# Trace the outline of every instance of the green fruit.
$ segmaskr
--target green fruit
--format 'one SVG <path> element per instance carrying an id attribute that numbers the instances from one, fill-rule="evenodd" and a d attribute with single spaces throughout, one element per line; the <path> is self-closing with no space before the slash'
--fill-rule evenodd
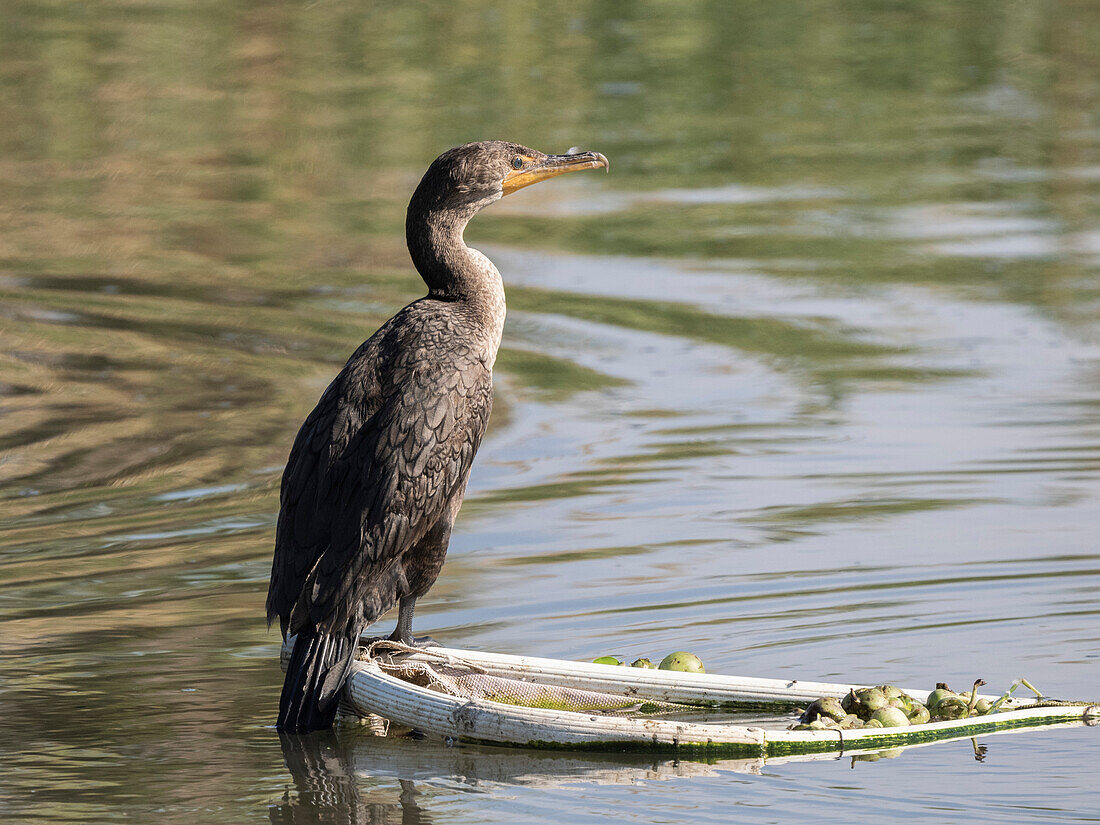
<path id="1" fill-rule="evenodd" d="M 698 673 L 705 673 L 705 669 L 703 664 L 699 657 L 692 653 L 681 651 L 671 653 L 663 659 L 658 669 L 674 671 Z"/>
<path id="2" fill-rule="evenodd" d="M 926 707 L 934 713 L 936 707 L 944 698 L 953 697 L 958 697 L 955 693 L 946 687 L 945 683 L 939 683 L 936 689 L 930 693 L 925 703 Z"/>
<path id="3" fill-rule="evenodd" d="M 900 708 L 885 707 L 876 711 L 871 720 L 876 720 L 884 727 L 895 727 L 908 726 L 910 723 L 904 712 Z"/>
<path id="4" fill-rule="evenodd" d="M 647 658 L 640 658 L 631 663 L 632 667 L 640 668 L 655 669 L 656 666 Z"/>
<path id="5" fill-rule="evenodd" d="M 839 722 L 839 727 L 843 729 L 859 729 L 864 727 L 864 722 L 857 715 L 851 714 L 847 714 L 844 719 Z"/>
<path id="6" fill-rule="evenodd" d="M 863 725 L 864 729 L 873 728 L 881 728 L 885 726 L 878 719 L 872 718 Z"/>
<path id="7" fill-rule="evenodd" d="M 856 696 L 860 702 L 861 710 L 865 710 L 867 716 L 873 715 L 873 713 L 887 705 L 887 700 L 885 695 L 881 689 L 875 687 L 871 688 L 866 688 L 856 692 Z M 864 716 L 863 711 L 858 715 Z"/>
<path id="8" fill-rule="evenodd" d="M 621 665 L 625 664 L 614 656 L 608 655 L 599 657 L 593 660 L 593 663 L 605 665 L 621 666 Z"/>
<path id="9" fill-rule="evenodd" d="M 992 708 L 992 701 L 983 698 L 978 700 L 975 706 L 975 710 L 981 715 L 987 714 Z"/>
<path id="10" fill-rule="evenodd" d="M 799 718 L 799 722 L 812 722 L 816 719 L 832 720 L 832 722 L 842 722 L 849 714 L 844 713 L 844 709 L 840 704 L 840 700 L 835 696 L 824 696 L 817 698 L 804 710 Z"/>
<path id="11" fill-rule="evenodd" d="M 952 692 L 937 689 L 930 694 L 925 704 L 930 710 L 934 712 L 941 702 L 950 699 L 959 699 L 958 695 Z"/>
<path id="12" fill-rule="evenodd" d="M 889 700 L 905 696 L 904 691 L 897 687 L 892 685 L 883 685 L 878 688 L 883 692 L 885 697 Z"/>
<path id="13" fill-rule="evenodd" d="M 957 697 L 946 697 L 939 702 L 931 712 L 932 717 L 938 720 L 950 720 L 967 718 L 969 715 L 969 708 L 967 702 L 961 698 Z"/>
<path id="14" fill-rule="evenodd" d="M 860 703 L 854 689 L 853 689 L 841 699 L 841 704 L 844 710 L 848 713 L 856 713 Z"/>
<path id="15" fill-rule="evenodd" d="M 832 719 L 838 722 L 844 719 L 847 715 L 838 699 L 834 697 L 825 697 L 815 701 L 811 706 L 812 710 L 816 705 L 818 714 Z"/>
<path id="16" fill-rule="evenodd" d="M 887 707 L 892 707 L 900 709 L 908 715 L 913 706 L 913 701 L 910 697 L 903 695 L 889 698 L 887 702 Z"/>
<path id="17" fill-rule="evenodd" d="M 970 691 L 966 694 L 961 694 L 960 698 L 967 702 L 968 708 L 970 715 L 977 715 L 973 712 L 976 710 L 978 699 L 977 691 L 979 687 L 987 683 L 982 679 L 976 679 Z"/>
<path id="18" fill-rule="evenodd" d="M 907 715 L 910 723 L 914 725 L 926 723 L 930 721 L 930 712 L 924 705 L 914 702 L 911 709 Z"/>
<path id="19" fill-rule="evenodd" d="M 823 697 L 813 701 L 801 715 L 800 722 L 807 723 L 821 718 L 837 722 L 843 720 L 847 714 L 843 709 L 839 700 L 834 697 Z"/>

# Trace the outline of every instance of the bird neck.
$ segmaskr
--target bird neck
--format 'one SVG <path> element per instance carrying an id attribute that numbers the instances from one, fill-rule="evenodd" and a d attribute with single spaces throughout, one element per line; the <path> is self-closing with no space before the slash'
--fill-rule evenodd
<path id="1" fill-rule="evenodd" d="M 407 243 L 414 265 L 429 288 L 429 297 L 450 302 L 461 302 L 472 310 L 471 314 L 485 329 L 494 356 L 502 334 L 505 311 L 505 296 L 500 272 L 484 254 L 467 246 L 463 237 L 464 228 L 478 209 L 435 209 L 417 210 L 415 198 L 408 211 L 406 227 Z"/>

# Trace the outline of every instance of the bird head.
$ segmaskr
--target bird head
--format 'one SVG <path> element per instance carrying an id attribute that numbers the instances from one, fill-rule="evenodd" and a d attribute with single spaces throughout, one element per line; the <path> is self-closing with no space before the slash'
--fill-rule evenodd
<path id="1" fill-rule="evenodd" d="M 574 151 L 559 155 L 548 155 L 518 144 L 502 141 L 481 141 L 456 147 L 441 154 L 429 167 L 414 195 L 414 201 L 421 197 L 427 208 L 454 210 L 467 213 L 467 218 L 490 203 L 529 185 L 569 172 L 602 167 L 609 170 L 607 158 L 600 153 Z"/>
<path id="2" fill-rule="evenodd" d="M 435 159 L 421 180 L 410 201 L 406 217 L 406 239 L 413 262 L 434 297 L 469 294 L 492 273 L 498 282 L 500 277 L 483 256 L 473 258 L 462 237 L 466 224 L 477 212 L 502 197 L 537 182 L 569 172 L 609 166 L 607 159 L 601 153 L 572 151 L 562 155 L 548 155 L 515 143 L 500 141 L 483 141 L 452 148 Z"/>

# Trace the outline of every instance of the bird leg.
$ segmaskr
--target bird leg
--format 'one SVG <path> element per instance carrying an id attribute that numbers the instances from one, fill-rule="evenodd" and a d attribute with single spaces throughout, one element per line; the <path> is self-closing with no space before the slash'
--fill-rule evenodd
<path id="1" fill-rule="evenodd" d="M 412 622 L 415 606 L 415 597 L 407 596 L 400 599 L 397 625 L 389 639 L 411 647 L 424 647 L 441 646 L 429 636 L 416 637 L 412 636 Z"/>

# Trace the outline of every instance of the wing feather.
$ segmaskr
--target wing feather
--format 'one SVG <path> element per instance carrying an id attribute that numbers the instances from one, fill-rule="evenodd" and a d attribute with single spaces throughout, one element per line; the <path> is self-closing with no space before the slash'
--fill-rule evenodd
<path id="1" fill-rule="evenodd" d="M 426 345 L 423 327 L 394 324 L 400 314 L 359 349 L 324 394 L 298 433 L 284 475 L 268 605 L 269 622 L 277 614 L 293 633 L 305 622 L 330 631 L 372 621 L 391 607 L 407 585 L 401 559 L 448 511 L 452 495 L 461 494 L 488 420 L 492 399 L 492 372 L 465 347 L 446 351 Z M 403 340 L 387 339 L 387 327 L 398 326 Z"/>

